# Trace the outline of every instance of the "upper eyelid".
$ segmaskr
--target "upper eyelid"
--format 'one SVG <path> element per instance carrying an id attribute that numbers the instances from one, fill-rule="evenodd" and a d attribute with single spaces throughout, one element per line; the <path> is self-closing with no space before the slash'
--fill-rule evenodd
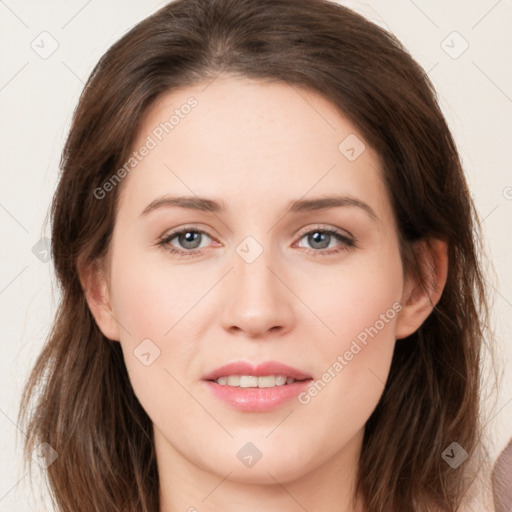
<path id="1" fill-rule="evenodd" d="M 302 236 L 310 232 L 315 230 L 322 231 L 333 231 L 342 236 L 347 236 L 345 237 L 353 239 L 355 238 L 350 232 L 345 229 L 339 228 L 332 226 L 323 224 L 319 224 L 312 227 L 307 227 L 299 231 L 298 236 Z"/>
<path id="2" fill-rule="evenodd" d="M 324 224 L 318 224 L 311 227 L 306 227 L 300 230 L 297 235 L 302 235 L 308 233 L 313 230 L 324 230 L 340 232 L 340 234 L 346 233 L 348 236 L 353 238 L 353 236 L 348 230 Z M 217 238 L 210 234 L 208 230 L 191 225 L 192 226 L 185 226 L 181 228 L 176 228 L 176 230 L 172 230 L 168 233 L 164 233 L 160 238 L 166 238 L 172 235 L 176 235 L 188 230 L 202 233 L 207 235 L 213 238 Z"/>

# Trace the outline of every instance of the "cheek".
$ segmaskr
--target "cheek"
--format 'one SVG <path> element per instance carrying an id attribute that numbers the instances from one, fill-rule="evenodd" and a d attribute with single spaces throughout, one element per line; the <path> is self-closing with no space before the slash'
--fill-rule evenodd
<path id="1" fill-rule="evenodd" d="M 398 313 L 401 309 L 402 283 L 402 269 L 399 254 L 391 247 L 386 250 L 370 253 L 349 268 L 339 270 L 333 275 L 328 275 L 322 280 L 314 279 L 315 286 L 303 292 L 314 304 L 325 326 L 322 336 L 317 336 L 317 351 L 329 353 L 331 358 L 350 349 L 353 341 L 357 340 L 360 345 L 370 349 L 363 352 L 370 358 L 370 351 L 379 352 L 387 350 L 394 344 L 394 329 Z M 374 339 L 378 341 L 370 345 L 369 341 Z"/>
<path id="2" fill-rule="evenodd" d="M 124 327 L 120 331 L 123 354 L 132 387 L 140 403 L 155 425 L 173 424 L 171 413 L 176 410 L 189 411 L 195 406 L 179 383 L 184 383 L 184 374 L 194 353 L 198 348 L 192 342 L 192 337 L 187 337 L 190 318 L 187 314 L 198 300 L 200 285 L 191 286 L 177 267 L 171 274 L 169 266 L 160 268 L 132 252 L 132 257 L 118 257 L 112 268 L 111 278 L 113 311 L 119 323 Z M 204 285 L 201 289 L 204 295 Z"/>
<path id="3" fill-rule="evenodd" d="M 289 306 L 295 308 L 297 340 L 306 343 L 304 350 L 311 350 L 315 366 L 335 363 L 339 355 L 347 354 L 347 359 L 354 360 L 353 367 L 365 364 L 380 368 L 389 358 L 394 346 L 394 330 L 397 302 L 401 295 L 401 275 L 402 269 L 398 252 L 392 246 L 365 253 L 339 265 L 322 265 L 309 261 L 300 263 L 295 270 L 288 268 L 282 271 L 285 282 L 293 283 L 293 292 L 288 295 Z M 205 325 L 217 318 L 224 298 L 218 296 L 222 287 L 213 289 L 226 270 L 208 261 L 193 263 L 177 263 L 164 257 L 150 258 L 144 252 L 131 249 L 113 255 L 114 264 L 111 269 L 112 301 L 115 318 L 123 327 L 121 334 L 123 344 L 132 351 L 145 339 L 149 338 L 163 351 L 173 367 L 184 360 L 184 354 L 192 354 L 197 348 L 191 346 L 192 340 L 199 339 Z M 281 298 L 286 299 L 286 293 L 276 288 Z M 234 290 L 228 282 L 225 289 Z"/>
<path id="4" fill-rule="evenodd" d="M 342 425 L 349 431 L 353 432 L 362 427 L 375 408 L 382 393 L 389 372 L 395 344 L 395 328 L 398 315 L 402 307 L 400 303 L 402 288 L 402 268 L 398 253 L 391 248 L 388 253 L 381 251 L 379 258 L 369 258 L 365 264 L 355 266 L 329 283 L 323 283 L 322 294 L 318 293 L 316 302 L 319 315 L 328 329 L 320 325 L 323 334 L 316 337 L 315 352 L 323 363 L 322 372 L 310 387 L 299 399 L 313 417 L 324 412 L 327 403 L 330 411 L 330 435 L 340 436 L 338 428 Z"/>
<path id="5" fill-rule="evenodd" d="M 126 327 L 125 335 L 129 332 L 133 336 L 155 337 L 155 339 L 164 340 L 171 336 L 175 325 L 182 329 L 181 322 L 187 323 L 191 318 L 186 316 L 194 307 L 211 286 L 212 276 L 205 272 L 205 280 L 194 270 L 187 271 L 185 266 L 171 263 L 164 258 L 152 259 L 142 255 L 132 254 L 132 257 L 119 257 L 112 267 L 112 277 L 111 281 L 113 309 L 117 320 Z"/>

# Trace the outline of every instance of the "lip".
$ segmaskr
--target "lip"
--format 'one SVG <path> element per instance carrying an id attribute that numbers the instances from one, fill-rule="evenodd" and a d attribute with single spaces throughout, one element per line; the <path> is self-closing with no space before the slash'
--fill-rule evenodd
<path id="1" fill-rule="evenodd" d="M 298 369 L 276 361 L 268 361 L 257 364 L 252 364 L 245 361 L 237 361 L 219 367 L 210 372 L 203 377 L 203 380 L 209 381 L 213 381 L 223 376 L 236 375 L 264 376 L 275 375 L 280 375 L 293 378 L 296 380 L 311 379 L 312 376 Z"/>
<path id="2" fill-rule="evenodd" d="M 217 368 L 203 377 L 206 386 L 215 396 L 236 409 L 247 412 L 266 412 L 277 408 L 289 401 L 307 388 L 312 381 L 312 377 L 303 371 L 276 361 L 269 361 L 258 364 L 253 364 L 242 361 L 237 361 Z M 246 375 L 257 376 L 280 375 L 297 379 L 294 383 L 266 388 L 243 388 L 217 384 L 215 380 L 220 377 L 231 375 Z"/>
<path id="3" fill-rule="evenodd" d="M 246 388 L 234 387 L 226 385 L 220 385 L 213 381 L 205 381 L 206 386 L 215 396 L 236 409 L 247 412 L 266 412 L 276 409 L 292 399 L 305 390 L 313 380 L 311 379 L 301 381 L 297 381 L 293 383 L 269 388 Z"/>

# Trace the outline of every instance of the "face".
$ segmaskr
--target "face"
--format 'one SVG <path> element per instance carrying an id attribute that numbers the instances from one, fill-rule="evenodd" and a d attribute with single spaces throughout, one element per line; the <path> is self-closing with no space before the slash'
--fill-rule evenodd
<path id="1" fill-rule="evenodd" d="M 146 116 L 133 149 L 141 157 L 123 179 L 107 270 L 110 316 L 100 321 L 103 333 L 121 343 L 129 376 L 138 399 L 153 422 L 158 459 L 185 461 L 191 466 L 237 481 L 268 482 L 270 474 L 283 483 L 358 452 L 365 424 L 381 396 L 389 370 L 401 315 L 404 283 L 395 222 L 379 158 L 360 133 L 325 97 L 288 85 L 221 76 L 212 82 L 163 95 Z M 339 200 L 319 208 L 315 200 L 334 196 Z M 268 375 L 297 378 L 285 385 Z M 192 198 L 179 204 L 171 199 L 183 196 Z M 205 379 L 228 376 L 216 383 Z M 233 362 L 232 368 L 215 370 Z"/>

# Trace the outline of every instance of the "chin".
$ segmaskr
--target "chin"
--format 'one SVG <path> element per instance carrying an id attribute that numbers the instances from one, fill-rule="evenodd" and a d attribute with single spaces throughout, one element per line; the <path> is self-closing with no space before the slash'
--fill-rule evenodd
<path id="1" fill-rule="evenodd" d="M 302 443 L 297 440 L 295 445 L 288 447 L 279 442 L 275 444 L 268 441 L 259 443 L 255 441 L 253 445 L 249 441 L 245 443 L 235 442 L 235 448 L 227 448 L 223 454 L 212 454 L 211 460 L 215 464 L 206 463 L 209 470 L 218 474 L 223 478 L 229 474 L 228 479 L 235 482 L 259 484 L 273 484 L 290 482 L 296 480 L 315 468 L 314 451 L 298 454 L 297 446 L 307 446 L 307 442 Z M 319 459 L 316 464 L 322 464 Z M 312 450 L 311 445 L 308 450 Z M 227 458 L 226 453 L 230 454 Z"/>

